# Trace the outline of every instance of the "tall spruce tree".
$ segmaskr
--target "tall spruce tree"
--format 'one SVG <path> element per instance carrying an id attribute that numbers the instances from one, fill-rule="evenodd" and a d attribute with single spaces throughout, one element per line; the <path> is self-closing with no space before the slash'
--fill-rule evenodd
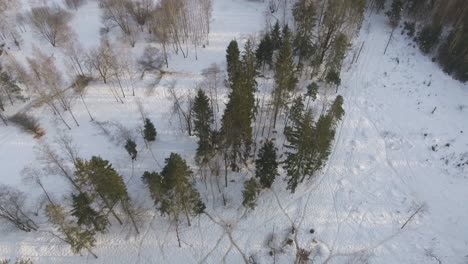
<path id="1" fill-rule="evenodd" d="M 260 42 L 256 50 L 256 56 L 258 63 L 259 67 L 265 68 L 265 65 L 268 65 L 270 67 L 272 66 L 273 56 L 273 44 L 269 33 L 267 31 L 263 37 Z"/>
<path id="2" fill-rule="evenodd" d="M 169 158 L 166 159 L 166 164 L 161 173 L 160 174 L 153 172 L 144 172 L 142 179 L 143 181 L 148 187 L 155 204 L 159 209 L 163 215 L 169 215 L 175 223 L 179 247 L 181 246 L 178 228 L 184 214 L 188 224 L 190 227 L 190 216 L 195 216 L 204 212 L 205 206 L 201 200 L 200 196 L 194 187 L 191 181 L 192 172 L 186 163 L 179 154 L 171 153 Z"/>
<path id="3" fill-rule="evenodd" d="M 228 78 L 228 83 L 230 86 L 234 85 L 234 82 L 238 77 L 239 72 L 240 68 L 240 53 L 237 41 L 236 40 L 232 40 L 229 44 L 227 48 L 226 55 L 227 68 Z"/>
<path id="4" fill-rule="evenodd" d="M 100 198 L 105 207 L 116 219 L 121 225 L 122 222 L 115 212 L 115 208 L 119 203 L 126 214 L 131 220 L 134 227 L 137 233 L 139 232 L 132 213 L 131 201 L 129 196 L 123 179 L 107 160 L 105 160 L 100 157 L 93 156 L 89 161 L 78 159 L 75 163 L 75 174 L 77 181 L 83 189 L 87 189 L 91 186 L 93 192 Z"/>
<path id="5" fill-rule="evenodd" d="M 291 42 L 291 34 L 285 25 L 283 32 L 284 32 L 282 44 L 279 51 L 274 71 L 275 87 L 273 90 L 273 111 L 274 109 L 273 127 L 276 127 L 276 123 L 280 109 L 285 106 L 288 100 L 291 93 L 295 90 L 297 82 L 296 71 L 296 67 L 294 61 L 294 59 Z"/>
<path id="6" fill-rule="evenodd" d="M 296 30 L 293 43 L 294 47 L 295 54 L 299 57 L 299 62 L 310 59 L 314 53 L 314 49 L 312 41 L 313 37 L 313 31 L 315 26 L 316 16 L 316 9 L 313 1 L 303 0 L 298 0 L 293 6 L 292 12 L 293 14 Z"/>
<path id="7" fill-rule="evenodd" d="M 255 179 L 256 178 L 250 178 L 250 179 L 244 182 L 243 199 L 243 203 L 242 201 L 243 206 L 250 209 L 254 209 L 256 205 L 256 200 L 260 192 L 260 187 Z"/>
<path id="8" fill-rule="evenodd" d="M 274 144 L 271 140 L 266 140 L 259 152 L 258 158 L 255 163 L 256 167 L 255 177 L 259 179 L 262 188 L 270 188 L 272 185 L 277 175 L 279 175 L 278 170 L 278 164 L 277 157 L 276 148 Z"/>
<path id="9" fill-rule="evenodd" d="M 229 165 L 233 171 L 237 171 L 241 162 L 246 160 L 250 153 L 252 142 L 252 134 L 253 132 L 252 123 L 255 113 L 255 92 L 257 88 L 256 75 L 256 58 L 253 49 L 252 41 L 248 40 L 245 45 L 245 49 L 242 56 L 241 67 L 238 68 L 239 73 L 233 75 L 238 77 L 231 80 L 231 91 L 229 95 L 229 100 L 226 106 L 222 119 L 222 123 L 221 132 L 223 140 L 222 146 L 224 154 L 226 168 Z M 225 182 L 227 186 L 227 171 L 225 171 Z"/>
<path id="10" fill-rule="evenodd" d="M 194 100 L 193 112 L 194 126 L 194 130 L 195 134 L 198 138 L 198 145 L 196 153 L 196 161 L 198 165 L 204 165 L 208 163 L 214 151 L 212 134 L 211 125 L 213 121 L 213 116 L 212 112 L 210 108 L 209 98 L 202 89 L 199 89 L 196 96 Z"/>
<path id="11" fill-rule="evenodd" d="M 278 20 L 277 20 L 271 32 L 271 38 L 273 49 L 274 50 L 278 50 L 281 46 L 282 39 L 281 38 L 281 28 Z"/>
<path id="12" fill-rule="evenodd" d="M 157 133 L 155 128 L 153 124 L 149 118 L 145 118 L 144 123 L 143 135 L 146 142 L 152 142 L 156 140 Z"/>
<path id="13" fill-rule="evenodd" d="M 98 232 L 105 232 L 108 224 L 109 224 L 107 217 L 100 210 L 99 212 L 94 209 L 92 205 L 93 201 L 88 194 L 82 192 L 76 195 L 72 193 L 73 208 L 71 212 L 71 215 L 77 218 L 77 223 L 79 226 L 83 226 L 91 230 Z"/>
<path id="14" fill-rule="evenodd" d="M 284 168 L 286 169 L 288 178 L 287 187 L 293 194 L 299 183 L 301 183 L 306 177 L 310 177 L 315 172 L 314 157 L 316 151 L 314 143 L 315 129 L 313 125 L 312 113 L 309 111 L 299 117 L 301 118 L 296 122 L 292 122 L 293 127 L 287 129 L 285 135 L 289 143 L 287 146 L 288 150 L 286 153 L 286 158 Z"/>

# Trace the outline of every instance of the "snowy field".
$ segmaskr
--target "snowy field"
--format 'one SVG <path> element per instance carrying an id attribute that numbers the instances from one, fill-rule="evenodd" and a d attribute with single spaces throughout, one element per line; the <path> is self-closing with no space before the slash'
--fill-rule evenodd
<path id="1" fill-rule="evenodd" d="M 228 177 L 232 181 L 227 190 L 228 205 L 224 207 L 221 199 L 214 199 L 209 188 L 200 183 L 198 187 L 209 213 L 193 219 L 192 226 L 181 226 L 182 248 L 178 247 L 173 224 L 152 208 L 149 193 L 139 178 L 145 170 L 160 170 L 160 166 L 171 151 L 179 153 L 195 168 L 193 159 L 196 147 L 196 138 L 182 134 L 171 114 L 166 87 L 175 79 L 177 89 L 194 89 L 202 78 L 201 71 L 215 62 L 225 67 L 225 51 L 228 44 L 234 38 L 243 42 L 251 34 L 255 34 L 264 28 L 266 4 L 241 0 L 215 0 L 208 47 L 198 49 L 198 61 L 193 54 L 186 58 L 171 53 L 168 72 L 152 91 L 150 78 L 135 83 L 136 96 L 127 96 L 120 105 L 101 83 L 95 82 L 86 95 L 87 104 L 97 121 L 118 121 L 137 136 L 141 121 L 136 100 L 141 101 L 148 116 L 153 120 L 159 136 L 149 152 L 142 140 L 138 141 L 139 157 L 135 164 L 135 173 L 131 175 L 131 161 L 120 142 L 112 142 L 89 119 L 86 110 L 79 100 L 74 101 L 73 109 L 80 125 L 69 131 L 44 107 L 30 110 L 46 130 L 46 135 L 38 141 L 13 126 L 0 126 L 0 183 L 16 186 L 28 193 L 31 204 L 40 193 L 36 187 L 22 181 L 21 170 L 36 163 L 35 148 L 40 140 L 52 143 L 59 133 L 69 133 L 78 147 L 80 156 L 86 158 L 97 155 L 109 160 L 127 181 L 130 195 L 138 205 L 147 208 L 139 236 L 115 224 L 107 234 L 99 235 L 94 251 L 99 257 L 72 255 L 70 247 L 48 233 L 51 229 L 45 218 L 39 218 L 38 224 L 43 227 L 39 233 L 26 233 L 17 231 L 3 221 L 0 225 L 0 259 L 28 258 L 37 263 L 242 263 L 251 259 L 261 263 L 293 263 L 295 257 L 292 245 L 272 256 L 266 242 L 273 235 L 272 244 L 286 236 L 293 225 L 301 248 L 312 250 L 314 257 L 309 263 L 468 263 L 468 165 L 458 165 L 468 162 L 468 87 L 445 74 L 407 38 L 397 31 L 385 55 L 384 50 L 391 30 L 383 14 L 367 14 L 345 62 L 339 93 L 344 96 L 345 116 L 338 130 L 332 153 L 326 167 L 315 178 L 299 186 L 295 195 L 286 190 L 282 175 L 274 184 L 272 191 L 263 192 L 254 211 L 246 211 L 241 202 L 243 180 L 251 171 L 245 169 Z M 93 47 L 99 44 L 100 11 L 96 2 L 90 1 L 75 14 L 72 25 L 84 47 Z M 11 51 L 19 57 L 26 56 L 35 44 L 49 54 L 62 55 L 26 32 L 23 51 Z M 45 179 L 50 192 L 59 200 L 65 191 L 61 180 L 51 176 Z M 123 45 L 119 48 L 137 58 L 145 46 L 140 40 L 133 49 Z M 13 113 L 27 105 L 8 110 Z M 358 57 L 352 65 L 352 57 Z M 227 98 L 225 88 L 222 95 Z"/>

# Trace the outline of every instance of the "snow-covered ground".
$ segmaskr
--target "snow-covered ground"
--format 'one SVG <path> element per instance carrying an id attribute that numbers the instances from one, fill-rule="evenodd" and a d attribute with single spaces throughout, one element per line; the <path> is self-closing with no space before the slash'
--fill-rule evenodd
<path id="1" fill-rule="evenodd" d="M 285 190 L 285 183 L 279 178 L 270 191 L 262 193 L 255 210 L 246 212 L 240 203 L 242 182 L 248 170 L 229 176 L 233 181 L 227 189 L 228 206 L 223 207 L 221 199 L 212 199 L 210 187 L 198 184 L 209 214 L 194 219 L 191 227 L 183 226 L 181 232 L 182 248 L 178 247 L 173 225 L 154 210 L 146 210 L 141 234 L 137 236 L 115 224 L 107 235 L 99 235 L 95 251 L 99 258 L 72 255 L 68 246 L 44 231 L 28 234 L 16 231 L 2 221 L 0 228 L 0 259 L 22 257 L 41 263 L 238 263 L 251 257 L 260 263 L 293 263 L 292 246 L 286 246 L 284 251 L 270 257 L 267 240 L 274 233 L 273 244 L 285 238 L 294 222 L 299 247 L 313 250 L 314 263 L 468 263 L 468 208 L 468 166 L 456 166 L 468 162 L 468 87 L 446 75 L 429 58 L 422 55 L 405 36 L 396 33 L 385 56 L 383 52 L 390 32 L 384 15 L 367 15 L 342 71 L 342 85 L 339 91 L 344 97 L 346 114 L 337 132 L 335 144 L 328 164 L 317 177 L 301 185 L 293 195 Z M 170 72 L 149 96 L 145 81 L 137 82 L 137 96 L 158 130 L 158 140 L 152 147 L 153 156 L 139 139 L 139 157 L 135 165 L 135 177 L 131 177 L 131 162 L 122 145 L 109 141 L 89 119 L 84 107 L 78 100 L 73 108 L 80 124 L 69 132 L 84 158 L 96 155 L 109 159 L 127 181 L 132 198 L 140 205 L 151 208 L 148 194 L 139 177 L 146 170 L 160 170 L 155 160 L 161 163 L 170 152 L 178 152 L 192 164 L 196 140 L 180 133 L 176 123 L 170 120 L 170 107 L 164 86 L 176 79 L 178 89 L 193 89 L 201 78 L 200 71 L 213 63 L 224 65 L 226 46 L 232 38 L 240 40 L 263 29 L 265 4 L 240 0 L 215 0 L 209 47 L 199 50 L 197 61 L 192 53 L 187 59 L 173 54 L 170 59 Z M 21 180 L 21 169 L 36 162 L 34 148 L 39 142 L 13 126 L 1 126 L 0 131 L 0 182 L 16 186 L 26 191 L 34 187 Z M 102 84 L 95 84 L 85 98 L 97 121 L 117 121 L 136 134 L 141 122 L 135 97 L 129 96 L 119 105 Z M 77 12 L 73 25 L 85 47 L 97 46 L 99 35 L 99 13 L 95 2 L 91 1 Z M 51 143 L 63 128 L 46 108 L 32 110 L 48 133 L 42 140 Z M 59 199 L 63 193 L 56 177 L 48 177 L 50 191 Z M 350 60 L 360 51 L 358 59 L 351 65 Z M 31 191 L 31 201 L 40 192 Z M 140 43 L 135 49 L 135 54 L 143 48 Z M 43 230 L 49 230 L 42 220 Z M 419 213 L 409 219 L 419 209 Z"/>

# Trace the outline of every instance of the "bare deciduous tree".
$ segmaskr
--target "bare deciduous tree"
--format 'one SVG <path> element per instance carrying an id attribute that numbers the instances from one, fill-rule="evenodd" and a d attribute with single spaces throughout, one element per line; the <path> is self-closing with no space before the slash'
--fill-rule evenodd
<path id="1" fill-rule="evenodd" d="M 159 49 L 156 48 L 151 46 L 147 46 L 144 51 L 141 57 L 138 61 L 138 63 L 142 72 L 141 77 L 143 77 L 144 76 L 146 72 L 156 72 L 161 71 L 162 66 L 165 62 L 165 60 Z"/>
<path id="2" fill-rule="evenodd" d="M 218 130 L 218 116 L 219 112 L 218 87 L 222 87 L 224 78 L 225 80 L 224 74 L 219 65 L 214 63 L 207 68 L 202 70 L 202 75 L 206 78 L 201 84 L 202 87 L 208 90 L 209 97 L 215 124 L 215 129 Z"/>
<path id="3" fill-rule="evenodd" d="M 37 7 L 32 8 L 28 16 L 28 20 L 32 27 L 39 36 L 46 40 L 54 47 L 55 47 L 59 44 L 66 42 L 71 33 L 71 30 L 68 24 L 71 19 L 71 14 L 65 10 L 60 7 L 56 5 L 52 7 L 47 6 Z"/>
<path id="4" fill-rule="evenodd" d="M 37 231 L 38 227 L 25 211 L 25 205 L 26 195 L 22 192 L 14 188 L 4 185 L 0 185 L 0 219 L 3 219 L 15 225 L 15 227 L 26 232 Z"/>
<path id="5" fill-rule="evenodd" d="M 180 124 L 181 129 L 185 132 L 186 131 L 192 137 L 192 112 L 193 108 L 194 98 L 193 94 L 189 91 L 184 94 L 181 94 L 175 89 L 176 83 L 175 81 L 170 83 L 167 89 L 168 93 L 168 98 L 172 103 L 172 114 L 177 116 Z"/>
<path id="6" fill-rule="evenodd" d="M 74 9 L 76 11 L 78 8 L 86 3 L 86 0 L 63 0 L 64 4 L 70 9 Z"/>
<path id="7" fill-rule="evenodd" d="M 76 125 L 79 126 L 79 124 L 71 108 L 71 97 L 64 88 L 64 81 L 62 77 L 62 73 L 58 69 L 55 63 L 55 58 L 52 56 L 48 56 L 39 49 L 34 47 L 35 58 L 26 58 L 30 66 L 30 70 L 34 73 L 42 88 L 37 89 L 40 93 L 43 100 L 48 101 L 58 100 L 62 106 L 64 111 L 68 111 L 73 119 Z"/>
<path id="8" fill-rule="evenodd" d="M 135 36 L 136 32 L 134 22 L 130 13 L 128 7 L 132 5 L 131 1 L 125 0 L 99 0 L 100 6 L 103 10 L 102 18 L 107 27 L 111 28 L 116 26 L 121 29 L 125 37 L 129 42 L 132 47 L 134 47 L 136 40 Z"/>

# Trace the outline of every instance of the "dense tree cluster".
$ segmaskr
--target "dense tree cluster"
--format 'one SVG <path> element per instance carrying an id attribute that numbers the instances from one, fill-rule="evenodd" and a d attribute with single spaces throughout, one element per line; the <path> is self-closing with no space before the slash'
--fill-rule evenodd
<path id="1" fill-rule="evenodd" d="M 461 0 L 452 0 L 448 1 L 438 0 L 433 1 L 423 0 L 408 0 L 410 1 L 392 0 L 390 9 L 387 13 L 389 16 L 392 26 L 397 26 L 402 16 L 411 21 L 416 21 L 416 27 L 418 30 L 415 40 L 423 53 L 432 54 L 437 61 L 447 73 L 464 82 L 468 81 L 468 55 L 468 2 Z M 445 30 L 449 34 L 442 34 Z"/>

